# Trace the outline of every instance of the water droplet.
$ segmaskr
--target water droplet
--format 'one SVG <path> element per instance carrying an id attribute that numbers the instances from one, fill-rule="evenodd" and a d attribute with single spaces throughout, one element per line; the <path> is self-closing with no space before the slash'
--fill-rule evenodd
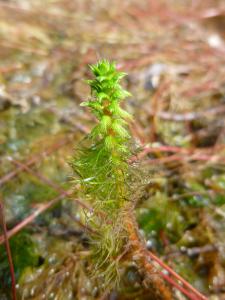
<path id="1" fill-rule="evenodd" d="M 166 225 L 167 230 L 168 229 L 172 229 L 173 226 L 171 222 L 168 222 Z"/>
<path id="2" fill-rule="evenodd" d="M 91 290 L 92 286 L 90 281 L 88 280 L 85 285 L 85 287 L 89 292 Z"/>
<path id="3" fill-rule="evenodd" d="M 81 218 L 80 214 L 78 213 L 76 213 L 75 218 L 75 219 L 79 221 Z"/>
<path id="4" fill-rule="evenodd" d="M 145 235 L 144 230 L 140 229 L 139 231 L 140 235 L 144 237 Z"/>
<path id="5" fill-rule="evenodd" d="M 146 246 L 148 250 L 152 249 L 153 245 L 153 241 L 151 240 L 147 240 L 146 245 Z"/>
<path id="6" fill-rule="evenodd" d="M 54 299 L 55 295 L 52 291 L 49 295 L 49 299 Z"/>
<path id="7" fill-rule="evenodd" d="M 182 222 L 184 221 L 184 217 L 180 215 L 179 214 L 178 219 L 181 223 Z"/>
<path id="8" fill-rule="evenodd" d="M 180 250 L 182 253 L 186 253 L 187 249 L 185 246 L 181 246 L 180 249 Z"/>
<path id="9" fill-rule="evenodd" d="M 162 272 L 163 273 L 166 275 L 169 275 L 169 272 L 167 270 L 163 269 Z"/>
<path id="10" fill-rule="evenodd" d="M 65 277 L 69 277 L 70 276 L 70 272 L 68 270 L 65 274 Z"/>
<path id="11" fill-rule="evenodd" d="M 152 230 L 151 232 L 151 236 L 156 236 L 157 234 L 155 230 Z"/>
<path id="12" fill-rule="evenodd" d="M 188 242 L 190 242 L 190 243 L 194 242 L 194 240 L 193 236 L 189 235 L 187 238 Z"/>
<path id="13" fill-rule="evenodd" d="M 53 264 L 56 263 L 57 258 L 56 260 L 56 254 L 52 254 L 48 259 L 49 264 Z"/>
<path id="14" fill-rule="evenodd" d="M 30 290 L 30 296 L 32 296 L 32 298 L 35 294 L 35 287 L 31 287 L 33 288 Z"/>
<path id="15" fill-rule="evenodd" d="M 93 180 L 95 177 L 89 177 L 91 178 L 86 178 L 82 181 L 87 182 Z"/>
<path id="16" fill-rule="evenodd" d="M 96 286 L 93 288 L 92 295 L 94 297 L 96 297 L 98 292 L 98 288 Z"/>
<path id="17" fill-rule="evenodd" d="M 48 275 L 53 275 L 55 273 L 55 269 L 53 268 L 51 268 L 48 273 Z"/>

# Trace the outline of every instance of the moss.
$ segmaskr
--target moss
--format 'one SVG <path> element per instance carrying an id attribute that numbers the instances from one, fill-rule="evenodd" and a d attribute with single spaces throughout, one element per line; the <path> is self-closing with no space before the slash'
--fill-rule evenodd
<path id="1" fill-rule="evenodd" d="M 130 155 L 129 144 L 129 135 L 126 120 L 132 117 L 120 107 L 120 102 L 130 94 L 123 89 L 119 83 L 125 74 L 116 70 L 115 63 L 111 63 L 103 59 L 95 65 L 90 66 L 94 79 L 87 81 L 91 88 L 91 98 L 80 105 L 88 107 L 98 120 L 98 124 L 93 128 L 91 132 L 84 140 L 79 149 L 76 150 L 73 160 L 71 164 L 76 175 L 76 182 L 80 184 L 81 188 L 81 197 L 88 199 L 94 208 L 94 214 L 89 215 L 86 219 L 96 233 L 91 236 L 92 259 L 95 265 L 94 270 L 95 277 L 104 276 L 104 287 L 113 286 L 119 282 L 120 274 L 119 257 L 126 241 L 126 237 L 120 215 L 120 213 L 125 203 L 130 200 L 130 191 L 128 183 L 130 173 L 128 163 L 128 159 Z"/>
<path id="2" fill-rule="evenodd" d="M 10 239 L 10 244 L 13 261 L 14 265 L 15 273 L 17 280 L 21 275 L 24 269 L 29 266 L 32 267 L 37 266 L 39 257 L 36 246 L 30 236 L 27 232 L 23 231 Z M 9 269 L 7 256 L 4 245 L 0 245 L 0 282 L 4 285 L 6 290 L 9 288 L 11 279 Z"/>

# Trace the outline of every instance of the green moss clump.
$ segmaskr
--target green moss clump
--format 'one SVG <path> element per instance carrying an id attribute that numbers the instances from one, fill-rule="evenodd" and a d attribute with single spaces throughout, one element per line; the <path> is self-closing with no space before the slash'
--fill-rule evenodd
<path id="1" fill-rule="evenodd" d="M 12 255 L 15 270 L 15 274 L 17 281 L 25 269 L 29 266 L 29 267 L 33 267 L 37 266 L 39 256 L 34 243 L 30 237 L 27 232 L 22 232 L 15 236 L 10 239 L 10 244 Z M 11 292 L 10 288 L 11 280 L 10 272 L 8 262 L 7 254 L 4 245 L 0 245 L 0 281 L 2 284 L 3 289 L 6 293 Z"/>
<path id="2" fill-rule="evenodd" d="M 130 94 L 120 86 L 120 81 L 126 74 L 116 70 L 115 63 L 111 63 L 105 60 L 103 60 L 90 67 L 95 79 L 87 81 L 91 88 L 91 98 L 80 105 L 88 107 L 98 120 L 97 124 L 90 133 L 84 140 L 82 145 L 76 152 L 73 159 L 72 164 L 73 169 L 76 174 L 76 182 L 80 184 L 82 197 L 89 200 L 94 208 L 93 213 L 85 217 L 96 233 L 93 233 L 91 237 L 91 244 L 92 256 L 95 267 L 93 273 L 104 276 L 105 287 L 119 281 L 120 273 L 119 259 L 123 247 L 126 242 L 126 236 L 122 221 L 122 209 L 127 201 L 130 199 L 130 188 L 128 183 L 130 175 L 128 160 L 130 156 L 129 143 L 130 137 L 127 127 L 127 120 L 131 119 L 131 115 L 120 107 L 121 102 Z"/>

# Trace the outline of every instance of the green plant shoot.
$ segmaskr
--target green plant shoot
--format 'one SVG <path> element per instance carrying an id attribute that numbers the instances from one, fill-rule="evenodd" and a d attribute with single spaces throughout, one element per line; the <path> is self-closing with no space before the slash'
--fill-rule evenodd
<path id="1" fill-rule="evenodd" d="M 127 127 L 127 122 L 132 116 L 121 107 L 121 102 L 130 95 L 120 84 L 121 79 L 127 74 L 116 70 L 116 65 L 106 60 L 101 60 L 97 64 L 90 66 L 94 78 L 87 81 L 91 88 L 91 98 L 80 105 L 87 106 L 96 117 L 98 122 L 84 141 L 83 145 L 76 152 L 72 162 L 72 166 L 77 176 L 77 181 L 81 187 L 81 196 L 89 201 L 94 208 L 93 214 L 88 216 L 87 220 L 93 229 L 98 233 L 91 236 L 91 247 L 93 262 L 95 267 L 93 273 L 104 276 L 106 285 L 112 284 L 112 282 L 118 281 L 120 270 L 118 258 L 126 241 L 126 234 L 122 222 L 122 213 L 124 205 L 129 199 L 130 191 L 128 182 L 130 174 L 129 169 L 128 160 L 130 156 L 129 145 L 130 136 Z"/>

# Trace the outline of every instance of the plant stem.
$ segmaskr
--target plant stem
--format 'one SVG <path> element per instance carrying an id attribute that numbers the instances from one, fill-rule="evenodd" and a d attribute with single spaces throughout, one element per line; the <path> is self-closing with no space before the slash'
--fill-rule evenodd
<path id="1" fill-rule="evenodd" d="M 10 270 L 11 280 L 12 298 L 14 300 L 18 299 L 17 298 L 16 293 L 16 282 L 15 278 L 14 267 L 11 252 L 9 241 L 8 239 L 7 228 L 4 215 L 4 208 L 1 198 L 0 200 L 0 220 L 2 224 L 3 233 L 5 240 L 5 246 L 7 254 Z"/>

